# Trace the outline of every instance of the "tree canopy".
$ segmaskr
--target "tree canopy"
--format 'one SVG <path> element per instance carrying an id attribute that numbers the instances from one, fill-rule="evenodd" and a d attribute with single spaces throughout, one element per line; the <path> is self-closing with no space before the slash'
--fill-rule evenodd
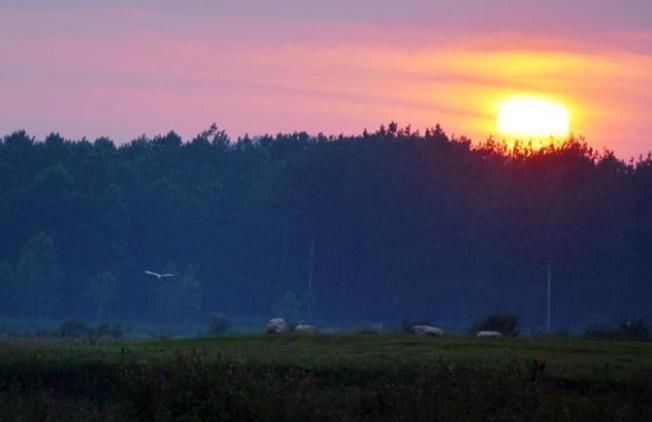
<path id="1" fill-rule="evenodd" d="M 356 136 L 331 136 L 296 133 L 232 140 L 214 125 L 186 143 L 174 133 L 117 146 L 107 139 L 71 141 L 54 134 L 39 142 L 23 131 L 4 136 L 0 145 L 0 315 L 21 317 L 150 318 L 198 318 L 216 312 L 263 317 L 285 307 L 302 316 L 310 299 L 314 318 L 329 320 L 383 320 L 426 317 L 453 324 L 466 323 L 489 311 L 519 312 L 527 325 L 540 326 L 545 322 L 546 266 L 553 263 L 553 324 L 559 326 L 646 315 L 652 295 L 652 157 L 624 163 L 608 151 L 598 153 L 578 138 L 536 151 L 521 146 L 509 151 L 491 139 L 475 148 L 467 138 L 453 139 L 437 126 L 422 133 L 393 124 Z M 179 277 L 157 284 L 143 270 L 181 269 Z M 309 299 L 306 285 L 312 271 L 312 294 Z"/>

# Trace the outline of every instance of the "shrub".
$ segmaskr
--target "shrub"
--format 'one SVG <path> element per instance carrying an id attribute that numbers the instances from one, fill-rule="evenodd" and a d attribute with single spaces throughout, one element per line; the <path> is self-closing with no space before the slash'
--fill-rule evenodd
<path id="1" fill-rule="evenodd" d="M 119 339 L 123 338 L 125 333 L 125 329 L 119 324 L 113 324 L 101 323 L 94 331 L 94 335 L 99 338 Z"/>
<path id="2" fill-rule="evenodd" d="M 87 339 L 92 343 L 93 343 L 100 339 L 120 339 L 124 337 L 125 333 L 125 329 L 119 324 L 111 324 L 103 323 L 94 328 L 90 326 L 84 321 L 71 319 L 63 321 L 53 335 L 60 337 L 78 339 Z M 51 335 L 46 332 L 43 336 L 47 336 Z"/>
<path id="3" fill-rule="evenodd" d="M 585 336 L 597 339 L 615 339 L 618 335 L 618 330 L 612 327 L 608 327 L 604 325 L 595 323 L 591 325 L 586 328 L 585 333 L 584 331 Z"/>
<path id="4" fill-rule="evenodd" d="M 618 327 L 610 327 L 598 324 L 591 324 L 585 331 L 585 335 L 592 338 L 599 339 L 612 339 L 647 340 L 650 336 L 650 330 L 644 319 L 642 319 L 624 321 L 619 324 Z"/>
<path id="5" fill-rule="evenodd" d="M 220 313 L 216 313 L 209 316 L 209 326 L 208 330 L 209 334 L 223 334 L 229 332 L 231 329 L 231 320 L 225 315 Z"/>
<path id="6" fill-rule="evenodd" d="M 24 338 L 25 337 L 30 337 L 33 335 L 37 337 L 55 337 L 60 336 L 60 329 L 50 330 L 46 328 L 39 328 L 35 330 L 33 334 L 29 330 L 25 330 L 23 333 Z"/>
<path id="7" fill-rule="evenodd" d="M 565 328 L 562 328 L 552 333 L 552 337 L 561 338 L 568 338 L 572 335 L 571 334 L 569 330 Z"/>
<path id="8" fill-rule="evenodd" d="M 175 338 L 175 334 L 170 330 L 162 330 L 158 331 L 150 331 L 148 334 L 151 339 L 160 340 L 170 340 L 174 338 Z"/>
<path id="9" fill-rule="evenodd" d="M 9 328 L 2 326 L 4 327 L 0 327 L 0 336 L 17 336 L 17 333 L 13 330 Z"/>
<path id="10" fill-rule="evenodd" d="M 647 325 L 644 319 L 640 318 L 632 321 L 624 321 L 620 323 L 619 330 L 620 335 L 625 338 L 630 339 L 644 340 L 650 338 L 650 329 Z"/>
<path id="11" fill-rule="evenodd" d="M 482 331 L 496 331 L 506 336 L 518 336 L 518 330 L 519 316 L 515 314 L 511 314 L 495 313 L 487 316 L 479 320 L 471 327 L 470 332 L 475 333 Z"/>
<path id="12" fill-rule="evenodd" d="M 65 338 L 80 338 L 89 336 L 91 332 L 91 328 L 83 321 L 79 320 L 70 319 L 62 322 L 58 329 L 58 336 Z"/>

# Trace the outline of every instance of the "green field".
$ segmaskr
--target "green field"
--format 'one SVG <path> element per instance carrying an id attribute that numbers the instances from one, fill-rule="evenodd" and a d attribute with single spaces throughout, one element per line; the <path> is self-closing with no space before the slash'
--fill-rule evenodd
<path id="1" fill-rule="evenodd" d="M 163 341 L 89 344 L 25 338 L 6 338 L 0 341 L 0 420 L 83 420 L 493 420 L 652 420 L 652 343 L 549 338 L 479 339 L 469 337 L 427 338 L 393 335 L 250 335 Z M 534 369 L 534 361 L 546 363 L 543 372 Z"/>

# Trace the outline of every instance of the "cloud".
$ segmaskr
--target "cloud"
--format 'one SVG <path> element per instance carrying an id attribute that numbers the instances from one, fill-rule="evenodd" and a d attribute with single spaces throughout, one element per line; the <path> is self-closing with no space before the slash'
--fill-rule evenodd
<path id="1" fill-rule="evenodd" d="M 168 3 L 156 8 L 152 2 L 118 2 L 102 8 L 68 0 L 62 8 L 40 8 L 34 0 L 22 8 L 0 6 L 3 24 L 0 28 L 0 65 L 3 70 L 0 133 L 23 127 L 40 135 L 55 129 L 74 137 L 108 135 L 124 142 L 145 132 L 151 134 L 175 128 L 188 138 L 215 120 L 234 135 L 297 130 L 353 133 L 395 119 L 421 128 L 441 123 L 450 130 L 481 140 L 493 132 L 495 108 L 499 99 L 516 92 L 533 92 L 556 96 L 572 107 L 574 131 L 586 134 L 594 145 L 612 147 L 628 156 L 649 148 L 633 139 L 651 129 L 647 114 L 652 105 L 652 56 L 649 51 L 652 31 L 623 11 L 605 31 L 560 30 L 549 33 L 520 29 L 519 23 L 500 31 L 475 26 L 473 14 L 466 23 L 461 22 L 464 3 L 438 2 L 438 16 L 427 2 L 375 3 L 379 9 L 365 14 L 364 1 L 347 6 L 337 1 L 323 5 L 293 9 L 290 1 L 267 3 L 252 11 L 243 3 Z M 537 12 L 536 7 L 508 12 L 506 2 L 496 2 L 495 14 L 505 21 L 508 16 Z M 596 23 L 609 7 L 598 1 Z M 631 139 L 615 140 L 611 133 L 622 133 Z M 644 5 L 638 14 L 644 17 L 650 8 Z M 619 28 L 632 21 L 632 28 Z"/>

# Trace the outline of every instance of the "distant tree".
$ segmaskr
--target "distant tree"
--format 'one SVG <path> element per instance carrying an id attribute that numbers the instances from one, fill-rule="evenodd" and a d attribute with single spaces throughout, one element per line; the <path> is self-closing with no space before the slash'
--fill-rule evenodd
<path id="1" fill-rule="evenodd" d="M 9 262 L 1 261 L 0 264 L 0 315 L 10 316 L 15 307 L 15 290 L 16 286 L 15 281 L 15 276 L 13 267 Z"/>
<path id="2" fill-rule="evenodd" d="M 302 302 L 294 291 L 287 289 L 274 305 L 273 309 L 274 315 L 296 322 L 300 317 L 303 306 Z"/>
<path id="3" fill-rule="evenodd" d="M 165 267 L 165 272 L 173 274 L 177 274 L 173 277 L 168 277 L 155 280 L 153 289 L 155 304 L 158 314 L 169 322 L 176 321 L 182 321 L 186 323 L 198 317 L 202 302 L 202 290 L 201 281 L 197 278 L 200 267 L 196 264 L 189 264 L 184 271 L 177 273 L 175 265 L 169 265 Z"/>
<path id="4" fill-rule="evenodd" d="M 11 148 L 21 149 L 25 149 L 32 147 L 35 141 L 34 137 L 29 137 L 24 130 L 13 132 L 13 133 L 4 137 L 4 144 Z"/>
<path id="5" fill-rule="evenodd" d="M 153 139 L 152 143 L 155 147 L 163 149 L 171 149 L 180 147 L 182 144 L 182 140 L 174 131 L 170 131 L 167 135 L 163 136 L 158 136 Z"/>
<path id="6" fill-rule="evenodd" d="M 59 265 L 58 252 L 54 241 L 51 236 L 45 233 L 39 233 L 29 238 L 29 239 L 21 251 L 16 268 L 17 287 L 16 298 L 17 303 L 21 308 L 21 314 L 24 316 L 41 318 L 46 317 L 52 317 L 56 311 L 61 299 L 60 292 L 64 277 Z"/>
<path id="7" fill-rule="evenodd" d="M 117 277 L 110 272 L 106 271 L 98 274 L 92 278 L 85 292 L 89 300 L 96 307 L 96 320 L 99 322 L 103 321 L 108 309 L 118 301 L 118 290 L 119 286 Z"/>
<path id="8" fill-rule="evenodd" d="M 197 317 L 201 309 L 202 301 L 202 284 L 199 278 L 199 265 L 193 263 L 188 265 L 183 273 L 178 288 L 179 302 L 179 310 L 182 320 L 187 321 L 197 318 Z"/>
<path id="9" fill-rule="evenodd" d="M 209 315 L 209 321 L 208 334 L 221 334 L 226 333 L 231 330 L 231 320 L 225 315 L 221 313 L 214 313 Z"/>

